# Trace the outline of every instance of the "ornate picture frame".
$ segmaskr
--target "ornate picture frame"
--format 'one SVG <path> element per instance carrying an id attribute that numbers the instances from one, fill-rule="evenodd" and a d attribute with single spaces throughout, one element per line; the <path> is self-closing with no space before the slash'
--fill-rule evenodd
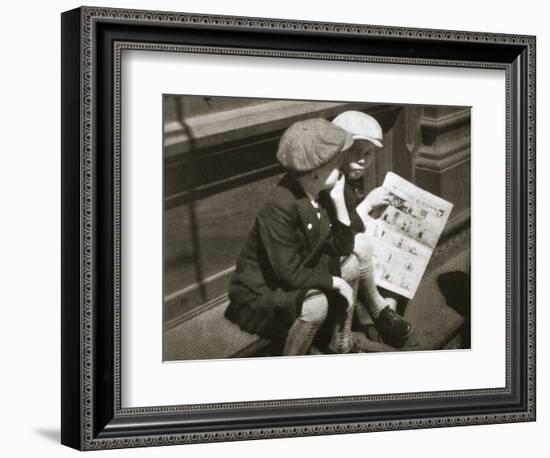
<path id="1" fill-rule="evenodd" d="M 321 23 L 278 19 L 235 17 L 83 7 L 62 14 L 62 444 L 84 450 L 408 429 L 525 421 L 535 421 L 535 64 L 536 37 L 472 32 L 417 29 L 351 24 Z M 139 407 L 124 407 L 121 401 L 121 246 L 121 175 L 124 165 L 121 161 L 121 55 L 124 50 L 324 60 L 503 70 L 506 81 L 506 386 L 470 390 L 417 392 L 266 400 L 260 401 Z"/>

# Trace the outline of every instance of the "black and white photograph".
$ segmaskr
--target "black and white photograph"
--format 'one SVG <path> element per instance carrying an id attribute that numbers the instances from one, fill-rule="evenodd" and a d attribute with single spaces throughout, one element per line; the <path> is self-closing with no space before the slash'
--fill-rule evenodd
<path id="1" fill-rule="evenodd" d="M 163 361 L 174 361 L 261 357 L 318 356 L 381 352 L 454 351 L 470 349 L 470 198 L 471 114 L 470 106 L 444 106 L 347 101 L 266 99 L 203 95 L 163 94 L 163 303 L 157 304 L 163 315 Z"/>

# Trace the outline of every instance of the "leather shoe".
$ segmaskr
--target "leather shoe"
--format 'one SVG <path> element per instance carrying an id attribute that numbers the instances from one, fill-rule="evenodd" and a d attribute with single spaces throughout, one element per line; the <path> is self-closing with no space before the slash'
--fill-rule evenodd
<path id="1" fill-rule="evenodd" d="M 404 346 L 412 330 L 412 326 L 394 310 L 387 305 L 374 320 L 375 326 L 384 342 L 389 345 L 398 348 L 400 348 Z"/>

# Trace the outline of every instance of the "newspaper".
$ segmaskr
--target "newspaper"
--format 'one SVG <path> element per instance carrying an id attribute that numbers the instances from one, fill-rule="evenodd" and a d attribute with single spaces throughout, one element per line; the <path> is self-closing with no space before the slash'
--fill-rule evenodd
<path id="1" fill-rule="evenodd" d="M 391 193 L 391 204 L 387 206 L 378 219 L 369 218 L 365 232 L 373 238 L 375 272 L 375 278 L 377 285 L 404 296 L 410 299 L 414 297 L 431 256 L 453 208 L 452 204 L 416 186 L 392 172 L 388 172 L 382 186 Z"/>

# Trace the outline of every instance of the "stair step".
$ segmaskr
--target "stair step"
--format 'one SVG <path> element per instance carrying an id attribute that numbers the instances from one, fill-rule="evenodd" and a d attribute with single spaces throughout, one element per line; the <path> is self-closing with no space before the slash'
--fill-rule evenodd
<path id="1" fill-rule="evenodd" d="M 413 332 L 404 349 L 413 351 L 442 349 L 457 338 L 464 323 L 464 318 L 447 305 L 437 283 L 437 278 L 441 273 L 453 271 L 469 272 L 470 249 L 468 231 L 455 237 L 438 248 L 431 260 L 422 283 L 413 299 L 408 302 L 405 312 L 405 318 L 413 325 Z M 253 356 L 266 347 L 270 342 L 257 336 L 245 332 L 224 317 L 228 301 L 218 301 L 214 306 L 166 331 L 164 342 L 165 348 L 164 359 L 172 361 L 177 360 L 198 360 Z"/>
<path id="2" fill-rule="evenodd" d="M 225 301 L 217 304 L 204 312 L 165 331 L 164 346 L 164 359 L 169 361 L 182 360 L 223 359 L 242 353 L 248 348 L 268 342 L 256 335 L 249 334 L 243 331 L 235 324 L 226 319 L 223 314 L 229 302 Z M 245 352 L 242 356 L 247 356 Z"/>

